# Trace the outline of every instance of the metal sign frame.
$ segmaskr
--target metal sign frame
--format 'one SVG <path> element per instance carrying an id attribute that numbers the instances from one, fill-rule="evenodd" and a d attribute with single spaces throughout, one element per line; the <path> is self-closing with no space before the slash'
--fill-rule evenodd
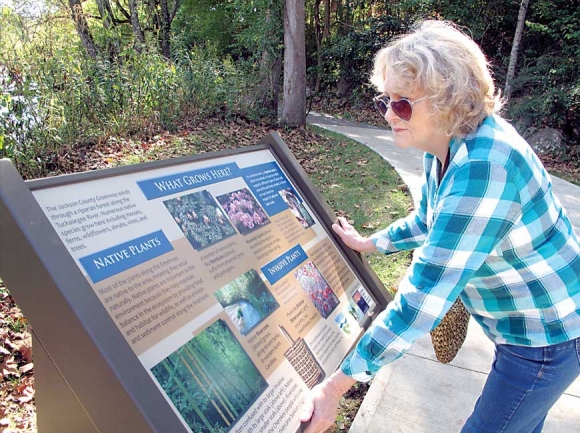
<path id="1" fill-rule="evenodd" d="M 391 298 L 364 258 L 343 245 L 330 227 L 336 219 L 326 202 L 278 134 L 272 133 L 255 146 L 215 153 L 208 153 L 135 165 L 29 181 L 24 182 L 10 161 L 0 159 L 0 237 L 2 244 L 0 251 L 0 273 L 10 291 L 33 327 L 35 374 L 37 385 L 37 407 L 39 431 L 128 432 L 142 433 L 147 431 L 184 432 L 184 427 L 150 378 L 131 348 L 110 317 L 32 193 L 37 190 L 173 166 L 189 162 L 220 158 L 265 149 L 271 152 L 292 183 L 308 204 L 345 260 L 377 303 L 375 314 L 384 308 Z M 368 327 L 372 317 L 363 326 Z"/>

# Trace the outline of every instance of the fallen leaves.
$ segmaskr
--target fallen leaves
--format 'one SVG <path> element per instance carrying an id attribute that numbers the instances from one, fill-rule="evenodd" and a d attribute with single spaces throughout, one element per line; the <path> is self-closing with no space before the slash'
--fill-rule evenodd
<path id="1" fill-rule="evenodd" d="M 32 346 L 31 335 L 27 330 L 25 333 L 17 335 L 18 340 L 7 340 L 5 344 L 12 348 L 12 353 L 18 352 L 22 360 L 26 363 L 32 362 Z"/>
<path id="2" fill-rule="evenodd" d="M 23 380 L 23 382 L 19 384 L 16 388 L 17 392 L 17 397 L 16 395 L 17 400 L 21 403 L 26 403 L 30 402 L 34 399 L 35 391 L 33 382 L 32 377 L 30 377 Z M 32 369 L 32 364 L 28 364 L 27 367 L 29 366 L 31 367 L 26 370 L 31 371 Z"/>
<path id="3" fill-rule="evenodd" d="M 12 357 L 6 357 L 0 364 L 0 379 L 2 380 L 9 379 L 10 376 L 18 376 L 18 365 Z"/>
<path id="4" fill-rule="evenodd" d="M 32 350 L 32 341 L 29 325 L 2 282 L 0 282 L 0 316 L 1 322 L 0 339 L 0 427 L 3 433 L 28 432 L 36 432 L 35 405 L 34 401 L 35 393 L 33 372 L 34 368 Z"/>
<path id="5" fill-rule="evenodd" d="M 377 221 L 369 221 L 365 223 L 362 224 L 362 227 L 367 229 L 372 230 L 380 226 L 382 222 L 379 220 L 375 220 Z"/>
<path id="6" fill-rule="evenodd" d="M 370 387 L 370 382 L 366 383 L 357 383 L 346 392 L 339 401 L 338 416 L 336 423 L 331 427 L 324 433 L 337 433 L 347 431 L 349 431 L 351 425 L 355 418 L 361 403 Z"/>

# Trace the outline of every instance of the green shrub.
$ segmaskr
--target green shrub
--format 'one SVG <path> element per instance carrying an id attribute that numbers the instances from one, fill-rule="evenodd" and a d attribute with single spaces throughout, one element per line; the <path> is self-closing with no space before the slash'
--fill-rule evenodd
<path id="1" fill-rule="evenodd" d="M 251 81 L 247 67 L 241 68 L 230 60 L 221 61 L 200 51 L 185 53 L 174 61 L 169 61 L 153 50 L 138 52 L 127 49 L 116 62 L 100 58 L 95 60 L 75 50 L 57 50 L 51 57 L 36 55 L 37 62 L 25 63 L 17 58 L 14 67 L 0 69 L 0 76 L 4 77 L 0 95 L 0 155 L 12 158 L 22 173 L 28 176 L 39 176 L 43 170 L 45 156 L 65 145 L 89 144 L 107 140 L 110 136 L 149 139 L 162 130 L 175 130 L 177 120 L 182 120 L 185 115 L 195 119 L 224 114 L 230 116 L 241 110 L 252 113 L 252 99 L 244 100 L 244 95 L 250 95 Z"/>

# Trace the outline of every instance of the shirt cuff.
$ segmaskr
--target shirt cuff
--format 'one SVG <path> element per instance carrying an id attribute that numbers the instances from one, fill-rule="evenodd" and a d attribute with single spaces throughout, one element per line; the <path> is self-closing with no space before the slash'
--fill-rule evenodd
<path id="1" fill-rule="evenodd" d="M 378 252 L 385 254 L 391 253 L 393 250 L 393 245 L 391 241 L 387 235 L 387 229 L 375 233 L 370 236 L 371 241 L 375 246 Z"/>
<path id="2" fill-rule="evenodd" d="M 344 360 L 341 365 L 341 371 L 346 375 L 360 382 L 367 382 L 371 380 L 377 372 L 369 370 L 369 364 L 361 357 L 357 354 L 355 349 Z"/>

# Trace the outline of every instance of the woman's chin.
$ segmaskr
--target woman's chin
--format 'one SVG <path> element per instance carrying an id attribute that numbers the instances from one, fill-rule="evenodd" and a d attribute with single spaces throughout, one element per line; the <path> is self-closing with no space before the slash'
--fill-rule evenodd
<path id="1" fill-rule="evenodd" d="M 399 148 L 404 149 L 411 147 L 408 143 L 407 140 L 405 140 L 395 137 L 394 142 L 395 146 Z"/>

